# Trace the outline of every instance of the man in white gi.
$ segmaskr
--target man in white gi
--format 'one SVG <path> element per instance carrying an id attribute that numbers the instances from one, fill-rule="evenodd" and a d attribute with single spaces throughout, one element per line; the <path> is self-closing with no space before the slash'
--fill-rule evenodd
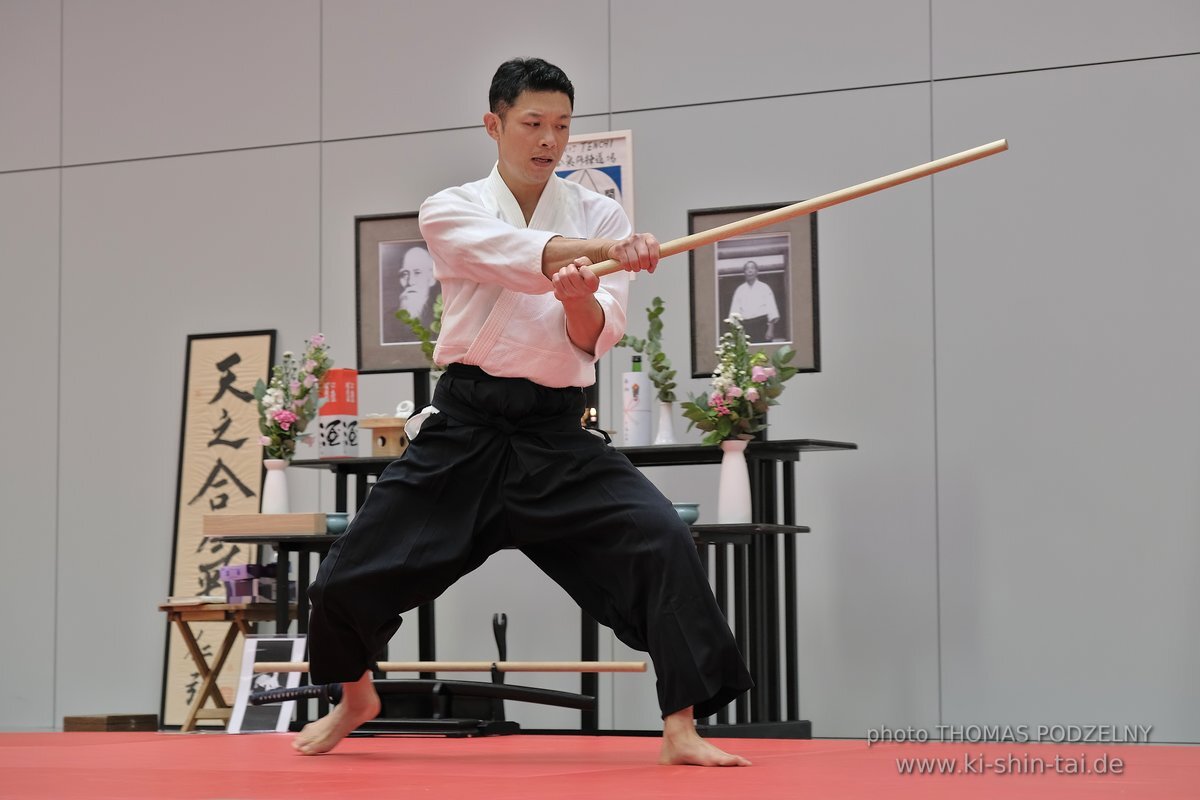
<path id="1" fill-rule="evenodd" d="M 749 341 L 757 343 L 770 342 L 774 339 L 774 328 L 780 316 L 773 291 L 768 285 L 757 279 L 758 269 L 756 262 L 748 259 L 743 266 L 745 281 L 735 290 L 730 307 L 730 314 L 736 314 L 740 316 Z"/>
<path id="2" fill-rule="evenodd" d="M 569 136 L 574 93 L 565 73 L 540 59 L 516 59 L 501 66 L 493 80 L 485 128 L 498 145 L 498 162 L 488 178 L 437 193 L 421 206 L 420 223 L 443 294 L 443 320 L 434 359 L 448 366 L 435 391 L 433 406 L 403 457 L 385 470 L 345 535 L 334 544 L 311 590 L 310 658 L 313 683 L 343 683 L 343 699 L 328 716 L 309 725 L 295 738 L 294 747 L 305 755 L 326 752 L 381 709 L 368 669 L 398 628 L 400 614 L 427 602 L 502 547 L 517 547 L 565 589 L 578 604 L 630 646 L 650 652 L 665 726 L 659 760 L 666 764 L 745 766 L 747 760 L 724 752 L 697 736 L 693 718 L 709 716 L 753 685 L 710 589 L 688 530 L 665 497 L 615 449 L 580 426 L 584 387 L 594 382 L 594 364 L 624 333 L 629 271 L 654 271 L 659 243 L 649 234 L 633 234 L 619 203 L 553 175 Z M 599 279 L 587 265 L 612 258 L 624 269 Z"/>

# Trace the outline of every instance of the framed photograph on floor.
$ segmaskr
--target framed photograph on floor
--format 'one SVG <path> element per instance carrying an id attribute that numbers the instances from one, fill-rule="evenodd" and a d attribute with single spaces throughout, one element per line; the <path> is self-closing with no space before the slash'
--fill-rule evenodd
<path id="1" fill-rule="evenodd" d="M 303 660 L 306 642 L 305 635 L 253 635 L 246 638 L 243 647 L 238 687 L 234 705 L 227 729 L 227 733 L 287 732 L 297 703 L 293 700 L 264 705 L 253 705 L 249 703 L 251 694 L 270 690 L 300 687 L 301 673 L 259 672 L 257 664 L 267 662 L 294 662 Z"/>
<path id="2" fill-rule="evenodd" d="M 434 324 L 435 306 L 441 294 L 440 286 L 433 276 L 433 261 L 419 231 L 417 212 L 356 217 L 356 304 L 358 373 L 404 372 L 430 369 L 430 364 L 422 349 L 420 337 L 410 326 L 397 317 L 397 311 L 406 310 L 428 330 Z"/>
<path id="3" fill-rule="evenodd" d="M 818 295 L 817 218 L 813 213 L 698 248 L 689 253 L 692 377 L 710 377 L 718 361 L 714 351 L 732 313 L 739 313 L 753 349 L 770 353 L 789 345 L 797 352 L 791 363 L 801 372 L 820 371 Z M 785 203 L 688 211 L 689 235 L 782 207 Z"/>

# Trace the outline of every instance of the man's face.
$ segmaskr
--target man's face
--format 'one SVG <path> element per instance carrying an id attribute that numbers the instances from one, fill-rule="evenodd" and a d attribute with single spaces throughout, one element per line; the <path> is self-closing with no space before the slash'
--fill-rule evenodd
<path id="1" fill-rule="evenodd" d="M 525 91 L 520 94 L 513 105 L 500 116 L 490 112 L 483 118 L 489 135 L 498 142 L 498 155 L 501 174 L 512 188 L 541 188 L 551 177 L 568 141 L 572 110 L 571 102 L 566 94 L 559 92 L 539 92 Z"/>
<path id="2" fill-rule="evenodd" d="M 755 283 L 757 274 L 757 266 L 752 262 L 748 262 L 744 267 L 744 273 L 745 281 L 751 284 Z"/>
<path id="3" fill-rule="evenodd" d="M 428 252 L 424 248 L 414 247 L 405 254 L 399 274 L 401 308 L 416 316 L 420 315 L 428 299 L 433 282 L 433 262 Z"/>

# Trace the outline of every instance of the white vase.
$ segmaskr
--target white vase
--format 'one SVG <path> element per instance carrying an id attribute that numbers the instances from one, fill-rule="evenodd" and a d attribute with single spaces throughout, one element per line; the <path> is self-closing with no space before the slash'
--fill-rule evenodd
<path id="1" fill-rule="evenodd" d="M 660 402 L 656 437 L 654 441 L 654 445 L 671 445 L 678 444 L 674 429 L 674 404 L 669 402 Z"/>
<path id="2" fill-rule="evenodd" d="M 283 459 L 264 459 L 264 465 L 267 470 L 262 491 L 261 514 L 280 514 L 289 513 L 289 505 L 286 472 L 288 461 Z"/>
<path id="3" fill-rule="evenodd" d="M 727 439 L 720 443 L 723 454 L 719 482 L 717 523 L 726 524 L 748 523 L 752 521 L 752 513 L 749 474 L 745 453 L 748 442 L 742 439 Z"/>

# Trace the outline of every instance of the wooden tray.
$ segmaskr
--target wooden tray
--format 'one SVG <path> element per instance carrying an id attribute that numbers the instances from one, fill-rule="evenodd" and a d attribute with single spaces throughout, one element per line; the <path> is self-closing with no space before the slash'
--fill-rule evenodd
<path id="1" fill-rule="evenodd" d="M 281 533 L 294 534 L 325 534 L 327 529 L 326 515 L 322 513 L 291 513 L 287 514 L 207 514 L 203 516 L 203 531 L 205 535 L 277 534 Z"/>

